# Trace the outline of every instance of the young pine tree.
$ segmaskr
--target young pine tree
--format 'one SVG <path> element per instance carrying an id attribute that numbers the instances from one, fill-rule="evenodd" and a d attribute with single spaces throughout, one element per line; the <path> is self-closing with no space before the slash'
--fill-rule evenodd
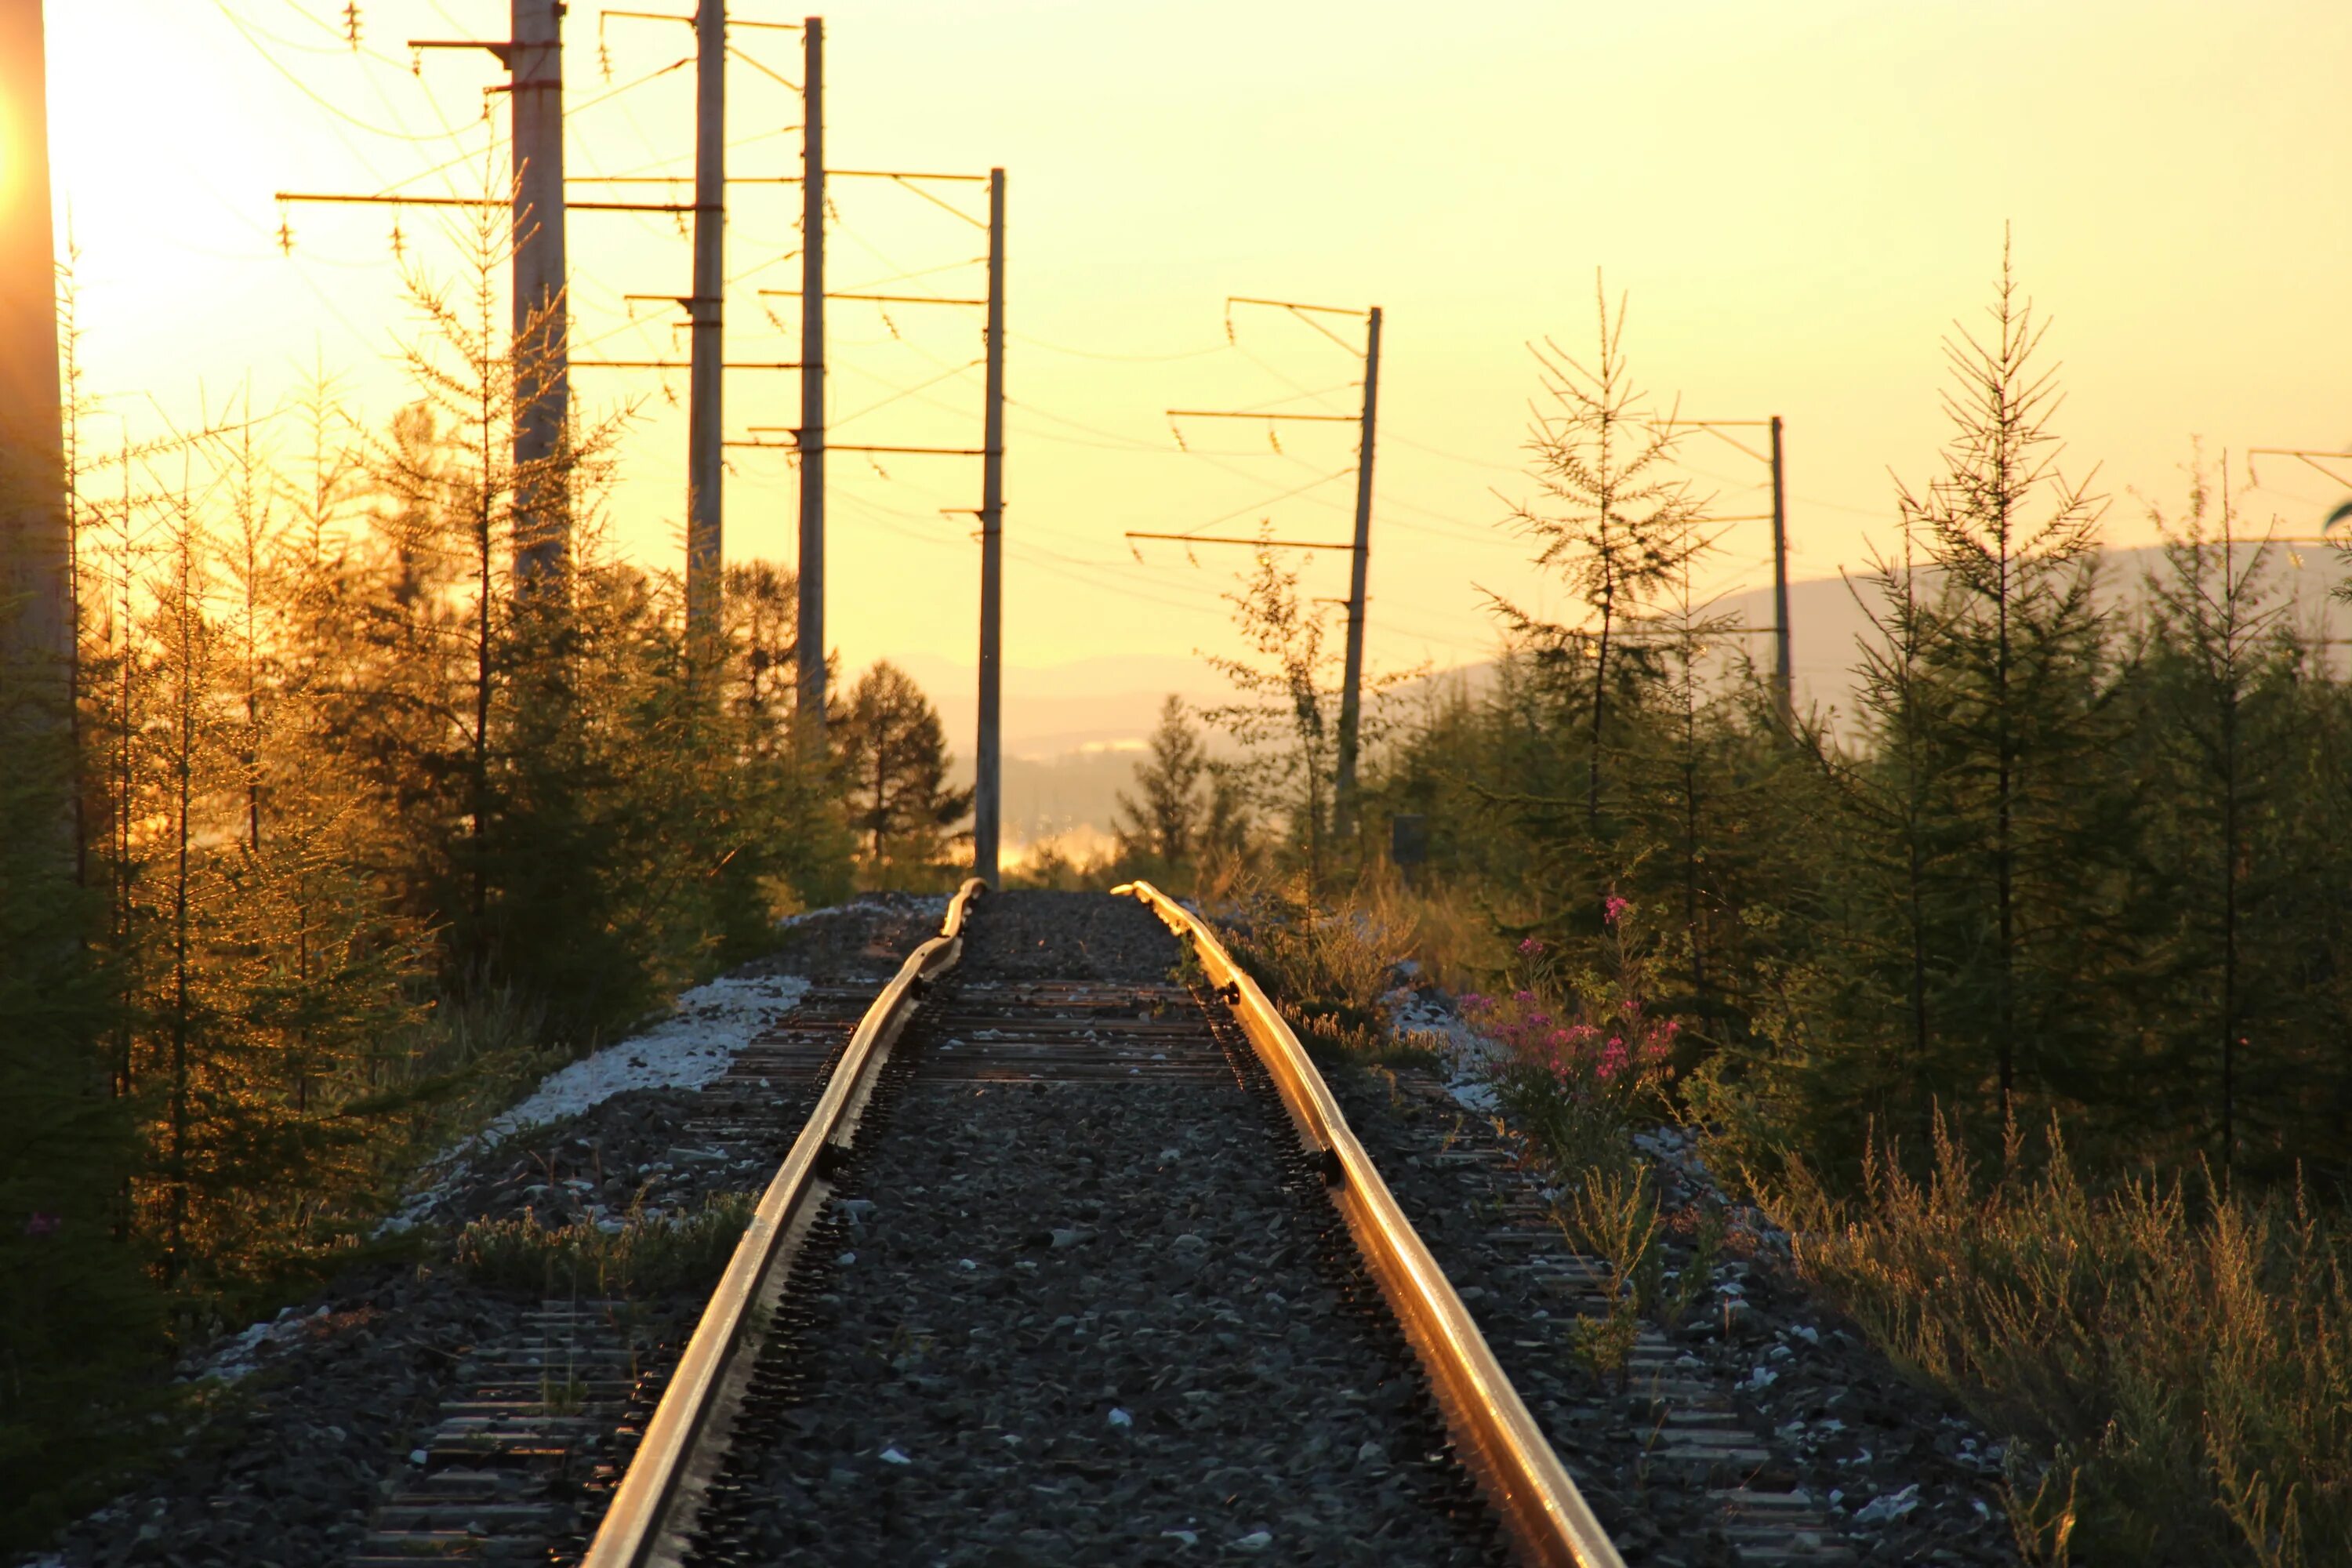
<path id="1" fill-rule="evenodd" d="M 947 857 L 946 832 L 971 810 L 974 793 L 946 786 L 949 758 L 940 715 L 909 676 L 885 659 L 861 676 L 849 695 L 841 743 L 842 764 L 850 801 L 849 823 L 863 843 L 868 876 L 878 885 L 940 866 Z"/>
<path id="2" fill-rule="evenodd" d="M 1116 828 L 1121 857 L 1150 867 L 1156 875 L 1175 877 L 1192 865 L 1201 847 L 1202 810 L 1202 783 L 1208 761 L 1197 729 L 1188 721 L 1183 701 L 1172 693 L 1163 702 L 1159 723 L 1150 738 L 1149 756 L 1136 766 L 1136 784 L 1141 801 L 1119 792 Z"/>
<path id="3" fill-rule="evenodd" d="M 1589 365 L 1549 340 L 1535 351 L 1544 394 L 1527 443 L 1542 499 L 1515 506 L 1512 521 L 1538 543 L 1537 566 L 1559 572 L 1588 611 L 1586 626 L 1573 629 L 1541 622 L 1503 600 L 1496 605 L 1513 630 L 1554 649 L 1574 641 L 1581 652 L 1585 730 L 1583 811 L 1596 909 L 1616 868 L 1604 844 L 1605 758 L 1612 742 L 1612 700 L 1619 689 L 1623 632 L 1644 617 L 1703 547 L 1703 505 L 1672 468 L 1681 437 L 1669 416 L 1662 420 L 1633 382 L 1623 346 L 1626 302 L 1622 296 L 1613 318 L 1597 272 L 1598 346 Z"/>
<path id="4" fill-rule="evenodd" d="M 2226 1184 L 2240 1158 L 2240 1059 L 2256 1016 L 2275 1013 L 2246 982 L 2262 959 L 2247 943 L 2249 915 L 2257 915 L 2277 876 L 2252 854 L 2256 822 L 2274 810 L 2286 757 L 2273 714 L 2285 694 L 2278 679 L 2293 649 L 2281 639 L 2286 605 L 2273 601 L 2271 544 L 2243 540 L 2225 462 L 2217 480 L 2200 463 L 2191 468 L 2187 513 L 2176 525 L 2152 507 L 2151 517 L 2165 536 L 2163 569 L 2150 580 L 2151 624 L 2140 676 L 2142 716 L 2135 730 L 2147 750 L 2151 821 L 2147 859 L 2158 880 L 2135 903 L 2157 917 L 2145 939 L 2166 1005 L 2153 1020 L 2158 1036 L 2177 1042 L 2176 1082 L 2158 1087 L 2205 1110 L 2206 1144 Z"/>
<path id="5" fill-rule="evenodd" d="M 1289 852 L 1316 885 L 1321 885 L 1329 860 L 1340 671 L 1339 655 L 1327 646 L 1328 615 L 1300 594 L 1298 570 L 1284 568 L 1271 543 L 1259 544 L 1251 574 L 1240 590 L 1227 595 L 1236 626 L 1255 658 L 1202 657 L 1234 687 L 1238 700 L 1206 710 L 1203 718 L 1229 732 L 1245 754 L 1228 767 L 1227 776 L 1252 804 L 1280 812 L 1286 820 Z M 1399 677 L 1367 679 L 1365 696 L 1374 699 Z M 1368 742 L 1375 733 L 1376 706 L 1368 702 L 1363 730 Z"/>
<path id="6" fill-rule="evenodd" d="M 1952 1019 L 1991 1060 L 1999 1115 L 2011 1113 L 2021 1059 L 2051 1088 L 2084 1091 L 2095 1072 L 2095 977 L 2115 957 L 2105 908 L 2116 856 L 2129 853 L 2116 779 L 2101 778 L 2110 622 L 2093 595 L 2101 500 L 2059 469 L 2062 448 L 2048 422 L 2059 401 L 2053 372 L 2035 363 L 2046 329 L 2020 291 L 2006 242 L 1987 332 L 1960 331 L 1945 344 L 1952 384 L 1944 401 L 1953 426 L 1942 474 L 1919 491 L 1904 487 L 1897 497 L 1907 525 L 1918 531 L 1937 571 L 1937 614 L 1924 663 L 1950 696 L 1937 743 L 1956 747 L 1952 763 L 1975 852 L 1978 931 L 1952 933 L 1953 950 L 1972 954 Z"/>

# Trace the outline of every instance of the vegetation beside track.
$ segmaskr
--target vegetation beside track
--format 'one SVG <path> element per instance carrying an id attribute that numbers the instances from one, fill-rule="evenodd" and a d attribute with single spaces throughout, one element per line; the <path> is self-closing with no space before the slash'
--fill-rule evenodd
<path id="1" fill-rule="evenodd" d="M 1627 1140 L 1645 1123 L 1688 1122 L 1719 1177 L 1796 1231 L 1798 1267 L 1915 1378 L 1962 1399 L 2011 1441 L 2021 1544 L 2032 1559 L 2309 1564 L 2352 1561 L 2352 1432 L 2343 1416 L 2352 1315 L 2343 1205 L 2352 1176 L 2352 682 L 2291 605 L 2274 521 L 2247 514 L 2235 472 L 2192 451 L 2181 504 L 2141 503 L 2166 544 L 2145 583 L 2114 583 L 2099 554 L 2105 502 L 2062 468 L 2040 321 L 2005 262 L 1987 316 L 1950 342 L 1949 441 L 1939 470 L 1890 496 L 1891 544 L 1853 589 L 1871 616 L 1846 712 L 1790 704 L 1692 587 L 1720 531 L 1678 470 L 1680 433 L 1632 387 L 1622 306 L 1603 300 L 1597 353 L 1548 363 L 1522 529 L 1579 616 L 1559 623 L 1500 600 L 1495 659 L 1388 706 L 1350 830 L 1332 793 L 1337 681 L 1296 576 L 1270 545 L 1236 598 L 1238 630 L 1261 658 L 1233 708 L 1206 713 L 1248 746 L 1245 762 L 1213 762 L 1180 711 L 1152 739 L 1115 866 L 1043 868 L 1066 883 L 1139 873 L 1231 912 L 1237 950 L 1324 1044 L 1380 1051 L 1397 959 L 1444 981 L 1506 1064 L 1496 1086 L 1568 1186 L 1563 1219 L 1633 1279 L 1658 1219 Z"/>

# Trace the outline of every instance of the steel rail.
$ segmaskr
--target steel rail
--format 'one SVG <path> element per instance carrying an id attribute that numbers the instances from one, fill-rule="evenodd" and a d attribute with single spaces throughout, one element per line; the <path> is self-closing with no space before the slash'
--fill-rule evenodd
<path id="1" fill-rule="evenodd" d="M 793 1258 L 828 1194 L 839 1155 L 849 1145 L 889 1050 L 928 983 L 960 961 L 966 915 L 987 885 L 976 879 L 966 881 L 951 901 L 940 935 L 916 947 L 860 1021 L 814 1110 L 764 1194 L 690 1339 L 584 1560 L 583 1568 L 645 1568 L 683 1563 L 698 1484 L 713 1475 L 727 1446 L 733 1412 L 761 1349 L 758 1329 L 781 1291 Z"/>
<path id="2" fill-rule="evenodd" d="M 1382 1180 L 1301 1044 L 1258 984 L 1236 963 L 1204 921 L 1149 883 L 1138 880 L 1112 890 L 1139 898 L 1181 939 L 1188 939 L 1211 983 L 1223 989 L 1302 1136 L 1322 1161 L 1334 1202 L 1430 1378 L 1458 1447 L 1525 1561 L 1547 1568 L 1623 1568 L 1622 1559 L 1486 1344 L 1473 1319 Z"/>

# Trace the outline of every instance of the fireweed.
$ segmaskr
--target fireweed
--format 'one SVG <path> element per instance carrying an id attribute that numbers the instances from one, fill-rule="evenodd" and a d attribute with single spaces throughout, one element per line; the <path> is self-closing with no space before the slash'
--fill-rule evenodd
<path id="1" fill-rule="evenodd" d="M 1495 1050 L 1494 1078 L 1515 1115 L 1563 1170 L 1621 1164 L 1626 1160 L 1625 1135 L 1634 1125 L 1664 1114 L 1678 1022 L 1651 1013 L 1654 961 L 1636 927 L 1636 907 L 1612 894 L 1604 904 L 1605 933 L 1594 963 L 1570 966 L 1544 941 L 1531 936 L 1521 942 L 1507 977 L 1512 988 L 1500 994 L 1465 994 L 1459 1002 L 1468 1026 Z"/>

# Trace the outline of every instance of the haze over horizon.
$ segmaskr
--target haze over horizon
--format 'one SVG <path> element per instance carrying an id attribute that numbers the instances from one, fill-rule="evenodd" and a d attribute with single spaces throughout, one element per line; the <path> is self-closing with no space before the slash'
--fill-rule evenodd
<path id="1" fill-rule="evenodd" d="M 2336 387 L 2352 306 L 2334 272 L 2352 216 L 2323 195 L 2352 176 L 2336 80 L 2352 11 L 2293 0 L 2214 12 L 2183 4 L 1803 4 L 1765 16 L 1710 2 L 1630 9 L 1509 0 L 1448 17 L 1376 3 L 1336 28 L 1323 5 L 992 5 L 892 0 L 829 15 L 827 125 L 836 165 L 1010 171 L 1007 658 L 1024 668 L 1113 651 L 1176 658 L 1222 640 L 1234 552 L 1146 545 L 1139 565 L 1121 531 L 1272 525 L 1284 537 L 1338 537 L 1350 504 L 1351 429 L 1188 426 L 1179 452 L 1166 406 L 1353 408 L 1354 360 L 1281 313 L 1226 310 L 1229 293 L 1386 307 L 1369 651 L 1376 668 L 1477 658 L 1489 641 L 1483 589 L 1557 604 L 1499 520 L 1521 479 L 1531 337 L 1590 343 L 1595 268 L 1632 297 L 1630 356 L 1640 382 L 1699 416 L 1788 418 L 1794 575 L 1828 578 L 1885 538 L 1895 476 L 1917 485 L 1936 471 L 1943 333 L 1980 313 L 2011 224 L 2021 279 L 2053 321 L 2073 470 L 2099 464 L 2117 545 L 2151 539 L 2137 493 L 2176 505 L 2194 434 L 2214 457 L 2256 446 L 2337 446 L 2350 423 Z M 408 52 L 407 38 L 495 36 L 506 18 L 495 0 L 378 0 L 361 5 L 358 51 L 324 0 L 93 0 L 52 13 L 52 114 L 59 234 L 75 233 L 85 384 L 104 399 L 97 442 L 189 424 L 236 396 L 270 408 L 319 365 L 378 428 L 404 395 L 386 321 L 404 320 L 389 208 L 277 207 L 273 191 L 481 193 L 504 128 L 494 60 L 473 50 Z M 833 464 L 831 629 L 850 671 L 881 656 L 971 659 L 976 552 L 952 508 L 977 499 L 963 459 L 908 457 Z M 844 440 L 970 445 L 978 420 L 977 324 L 963 311 L 836 305 L 831 417 Z M 691 163 L 688 30 L 579 5 L 567 24 L 573 175 L 675 174 Z M 653 357 L 677 348 L 658 296 L 682 289 L 688 250 L 670 219 L 583 212 L 571 221 L 579 352 Z M 642 401 L 609 511 L 617 546 L 654 564 L 681 552 L 683 374 L 582 370 L 583 412 Z M 964 289 L 978 237 L 956 218 L 878 181 L 836 190 L 835 285 Z M 798 171 L 793 70 L 795 7 L 738 4 L 730 118 L 736 175 Z M 751 184 L 730 196 L 730 356 L 792 357 L 755 289 L 796 285 L 793 199 Z M 729 555 L 792 558 L 793 477 L 778 454 L 740 452 L 727 482 Z M 1761 510 L 1763 467 L 1703 437 L 1687 460 L 1729 516 Z M 793 377 L 742 372 L 729 382 L 729 434 L 794 420 Z M 2303 531 L 2341 495 L 2280 462 L 2249 505 Z M 1761 525 L 1733 528 L 1717 586 L 1754 587 L 1769 557 Z M 399 218 L 404 254 L 445 278 L 457 261 L 433 215 Z M 1340 591 L 1337 556 L 1310 563 L 1315 592 Z M 173 135 L 123 102 L 170 107 Z"/>

